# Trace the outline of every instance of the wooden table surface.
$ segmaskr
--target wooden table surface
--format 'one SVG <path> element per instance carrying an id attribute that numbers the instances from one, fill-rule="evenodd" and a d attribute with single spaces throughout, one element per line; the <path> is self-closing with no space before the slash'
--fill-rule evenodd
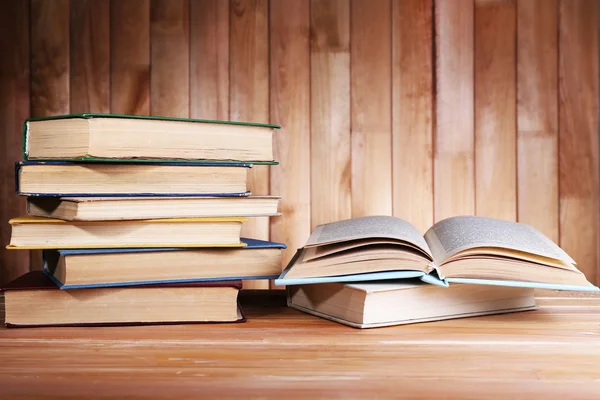
<path id="1" fill-rule="evenodd" d="M 0 329 L 0 397 L 120 397 L 225 398 L 229 397 L 292 398 L 342 397 L 355 398 L 411 397 L 416 398 L 547 398 L 600 399 L 600 297 L 545 296 L 537 298 L 540 310 L 513 314 L 453 320 L 360 331 L 286 308 L 282 295 L 273 292 L 243 294 L 242 301 L 249 321 L 244 324 L 98 328 L 80 328 Z"/>

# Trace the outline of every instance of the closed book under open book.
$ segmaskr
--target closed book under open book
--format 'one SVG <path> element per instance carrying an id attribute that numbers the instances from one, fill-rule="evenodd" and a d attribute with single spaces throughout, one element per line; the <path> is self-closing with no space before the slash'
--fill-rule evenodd
<path id="1" fill-rule="evenodd" d="M 61 290 L 47 277 L 40 271 L 32 271 L 9 283 L 3 290 L 5 298 L 5 324 L 10 327 L 67 326 L 141 325 L 146 324 L 169 324 L 244 321 L 243 316 L 237 304 L 237 297 L 241 285 L 240 281 L 192 283 L 185 284 L 153 285 L 139 287 L 99 288 L 67 291 Z"/>
<path id="2" fill-rule="evenodd" d="M 420 280 L 393 281 L 360 282 L 349 284 L 335 283 L 288 286 L 288 305 L 302 311 L 357 328 L 369 328 L 494 314 L 531 310 L 536 308 L 533 289 L 523 288 L 456 284 L 446 288 L 426 284 Z"/>
<path id="3" fill-rule="evenodd" d="M 300 249 L 276 283 L 288 285 L 313 283 L 361 281 L 418 277 L 427 282 L 443 286 L 453 282 L 566 290 L 598 291 L 575 266 L 575 262 L 558 246 L 533 227 L 523 224 L 482 217 L 468 216 L 448 218 L 437 223 L 428 230 L 424 236 L 408 222 L 390 216 L 375 216 L 352 219 L 318 226 L 312 234 L 304 248 Z"/>
<path id="4" fill-rule="evenodd" d="M 109 114 L 74 114 L 30 119 L 25 121 L 23 133 L 23 154 L 25 160 L 48 160 L 107 161 L 111 160 L 145 162 L 172 160 L 186 161 L 211 160 L 229 160 L 273 164 L 273 133 L 279 126 L 266 124 L 147 116 L 140 116 Z"/>

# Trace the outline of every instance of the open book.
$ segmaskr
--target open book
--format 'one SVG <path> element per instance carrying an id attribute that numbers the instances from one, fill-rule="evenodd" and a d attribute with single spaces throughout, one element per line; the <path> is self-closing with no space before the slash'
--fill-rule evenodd
<path id="1" fill-rule="evenodd" d="M 567 290 L 598 291 L 575 266 L 575 261 L 557 245 L 533 227 L 524 224 L 483 217 L 465 216 L 448 218 L 433 225 L 424 236 L 412 225 L 398 218 L 387 216 L 371 216 L 341 221 L 318 226 L 311 235 L 304 248 L 300 249 L 275 284 L 282 285 L 334 282 L 349 282 L 420 277 L 425 282 L 445 286 L 452 282 Z"/>

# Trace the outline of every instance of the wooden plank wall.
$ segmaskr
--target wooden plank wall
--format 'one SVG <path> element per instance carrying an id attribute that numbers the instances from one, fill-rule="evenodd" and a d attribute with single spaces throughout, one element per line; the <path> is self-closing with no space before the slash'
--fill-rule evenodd
<path id="1" fill-rule="evenodd" d="M 318 224 L 360 215 L 390 214 L 405 218 L 424 232 L 434 221 L 456 214 L 476 214 L 521 221 L 535 226 L 566 248 L 589 278 L 599 284 L 598 40 L 598 1 L 592 0 L 402 0 L 0 0 L 0 203 L 0 282 L 4 282 L 31 268 L 39 268 L 39 254 L 3 250 L 11 233 L 6 220 L 23 212 L 24 201 L 13 194 L 13 162 L 21 158 L 21 123 L 25 117 L 88 111 L 160 115 L 278 123 L 283 126 L 274 143 L 281 166 L 253 168 L 250 185 L 255 194 L 282 194 L 282 218 L 252 220 L 243 230 L 246 235 L 283 241 L 289 246 L 286 260 Z"/>
<path id="2" fill-rule="evenodd" d="M 393 215 L 408 220 L 424 233 L 433 224 L 433 73 L 433 3 L 419 0 L 393 2 L 392 22 L 392 159 Z"/>
<path id="3" fill-rule="evenodd" d="M 25 201 L 14 194 L 14 163 L 21 158 L 21 138 L 22 120 L 30 116 L 30 6 L 28 2 L 22 2 L 1 0 L 0 5 L 0 51 L 2 55 L 0 59 L 0 235 L 0 284 L 16 277 L 29 270 L 29 252 L 14 252 L 3 250 L 10 237 L 10 227 L 7 222 L 11 218 L 23 212 Z"/>

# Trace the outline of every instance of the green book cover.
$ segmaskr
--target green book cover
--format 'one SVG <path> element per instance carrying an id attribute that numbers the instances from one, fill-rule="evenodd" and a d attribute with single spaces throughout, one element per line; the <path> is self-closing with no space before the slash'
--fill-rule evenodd
<path id="1" fill-rule="evenodd" d="M 29 160 L 26 147 L 27 140 L 28 122 L 75 118 L 83 118 L 87 119 L 96 118 L 120 118 L 131 119 L 154 120 L 206 123 L 229 125 L 238 125 L 262 127 L 276 129 L 282 129 L 279 125 L 260 123 L 196 119 L 172 117 L 132 115 L 119 114 L 81 113 L 76 114 L 59 115 L 33 118 L 29 118 L 24 121 L 23 128 L 22 152 L 24 160 Z M 166 159 L 124 159 L 102 158 L 87 156 L 88 157 L 70 158 L 61 159 L 61 161 L 82 162 L 104 162 L 108 163 L 112 162 L 119 163 L 127 162 L 134 163 L 159 163 L 171 162 L 184 163 L 188 162 L 198 164 L 205 160 L 188 160 L 176 159 L 172 160 Z M 244 163 L 258 165 L 278 165 L 279 161 L 244 161 Z M 207 163 L 215 164 L 235 164 L 240 162 L 238 161 L 211 160 L 206 160 Z"/>

